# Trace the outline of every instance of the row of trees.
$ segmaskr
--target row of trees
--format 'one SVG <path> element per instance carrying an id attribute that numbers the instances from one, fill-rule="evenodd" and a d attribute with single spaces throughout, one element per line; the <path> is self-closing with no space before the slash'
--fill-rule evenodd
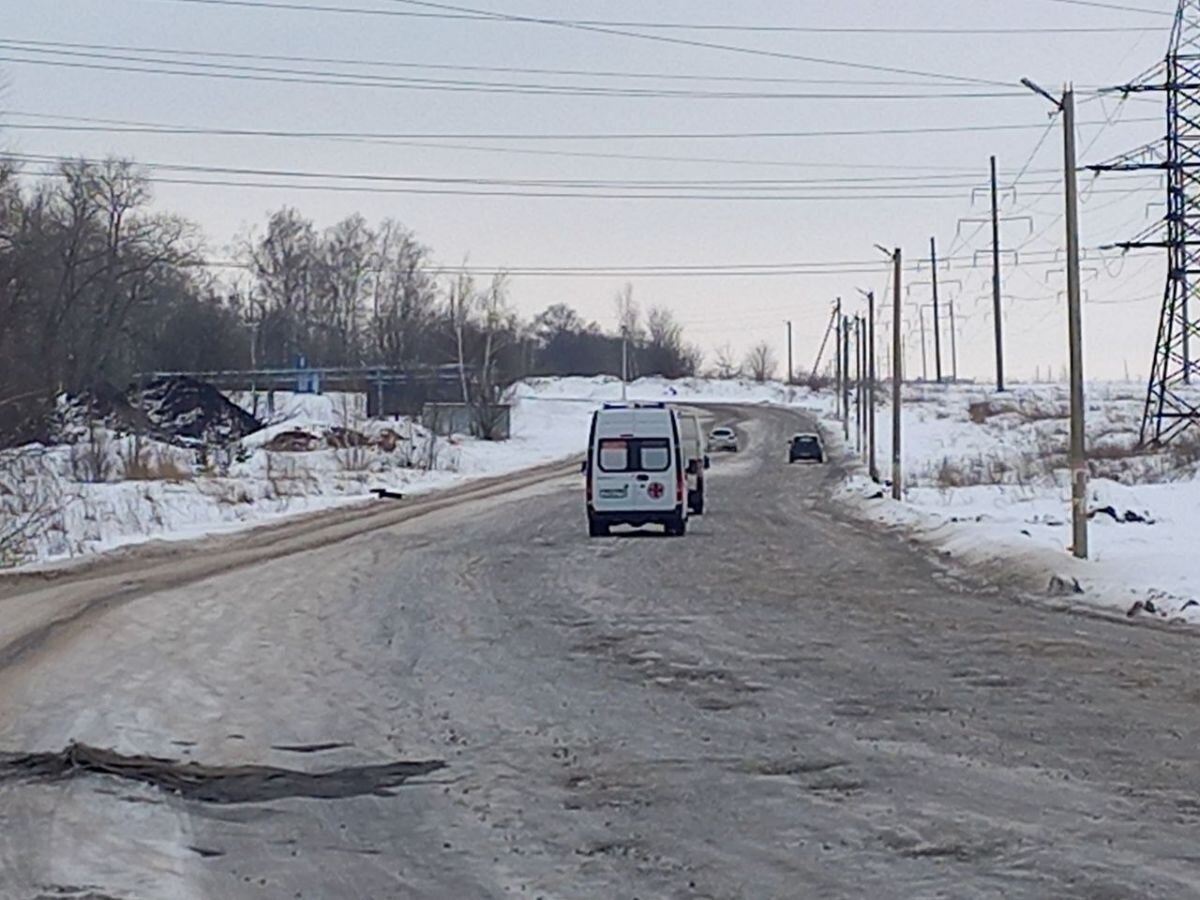
<path id="1" fill-rule="evenodd" d="M 38 438 L 58 394 L 129 383 L 137 372 L 289 367 L 302 356 L 309 365 L 415 367 L 459 362 L 466 380 L 494 388 L 526 375 L 620 375 L 624 363 L 629 376 L 652 374 L 678 377 L 696 374 L 703 360 L 669 310 L 656 306 L 641 312 L 627 288 L 619 300 L 620 327 L 615 335 L 584 319 L 566 303 L 557 303 L 527 322 L 512 308 L 507 280 L 500 276 L 481 286 L 468 275 L 442 274 L 414 233 L 392 219 L 373 225 L 357 214 L 323 230 L 291 207 L 272 214 L 263 231 L 236 241 L 229 267 L 212 268 L 198 229 L 183 218 L 152 209 L 148 180 L 131 161 L 112 160 L 99 164 L 64 160 L 51 177 L 32 181 L 0 162 L 0 443 Z M 768 377 L 766 358 L 741 366 L 717 366 Z"/>

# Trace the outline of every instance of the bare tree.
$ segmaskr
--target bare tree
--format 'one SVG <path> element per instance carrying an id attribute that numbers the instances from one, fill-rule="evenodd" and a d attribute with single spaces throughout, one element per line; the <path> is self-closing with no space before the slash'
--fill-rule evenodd
<path id="1" fill-rule="evenodd" d="M 319 240 L 312 223 L 293 208 L 284 208 L 271 215 L 265 236 L 240 248 L 238 255 L 248 266 L 256 281 L 256 292 L 262 303 L 263 315 L 260 340 L 263 346 L 265 361 L 282 365 L 291 364 L 296 353 L 311 351 L 308 332 L 317 303 L 317 268 Z"/>
<path id="2" fill-rule="evenodd" d="M 377 249 L 372 284 L 372 324 L 375 355 L 385 364 L 404 367 L 427 359 L 434 350 L 428 337 L 436 315 L 437 287 L 429 265 L 429 250 L 416 241 L 412 233 L 393 220 L 385 220 L 378 229 Z"/>
<path id="3" fill-rule="evenodd" d="M 628 282 L 619 292 L 616 299 L 618 326 L 618 334 L 621 341 L 622 364 L 621 375 L 623 380 L 631 380 L 637 377 L 633 349 L 641 338 L 640 310 L 633 296 L 633 287 Z"/>
<path id="4" fill-rule="evenodd" d="M 646 338 L 638 353 L 643 365 L 643 370 L 670 378 L 676 378 L 696 375 L 702 360 L 701 350 L 684 342 L 683 328 L 668 308 L 656 306 L 651 308 L 647 316 Z"/>
<path id="5" fill-rule="evenodd" d="M 481 310 L 480 324 L 483 334 L 483 351 L 474 406 L 474 418 L 477 436 L 490 440 L 498 438 L 501 421 L 502 386 L 497 376 L 496 365 L 497 354 L 505 348 L 517 331 L 516 317 L 508 307 L 507 292 L 507 276 L 501 273 L 495 274 L 488 289 L 479 299 Z"/>
<path id="6" fill-rule="evenodd" d="M 745 368 L 756 382 L 763 383 L 773 378 L 778 364 L 772 348 L 765 342 L 760 342 L 750 349 L 745 361 Z"/>
<path id="7" fill-rule="evenodd" d="M 363 335 L 362 322 L 364 305 L 370 292 L 370 284 L 376 247 L 376 236 L 361 215 L 356 214 L 345 219 L 326 231 L 318 249 L 317 284 L 315 323 L 322 333 L 319 337 L 320 359 L 330 361 L 335 360 L 345 365 L 354 365 L 362 362 Z"/>
<path id="8" fill-rule="evenodd" d="M 467 370 L 466 333 L 470 322 L 475 295 L 474 282 L 470 275 L 463 273 L 456 276 L 449 289 L 448 304 L 450 322 L 455 338 L 457 361 L 463 404 L 469 408 L 471 404 L 471 394 Z"/>
<path id="9" fill-rule="evenodd" d="M 714 372 L 717 378 L 726 380 L 741 377 L 743 370 L 742 365 L 736 361 L 734 351 L 731 344 L 727 342 L 716 350 Z"/>

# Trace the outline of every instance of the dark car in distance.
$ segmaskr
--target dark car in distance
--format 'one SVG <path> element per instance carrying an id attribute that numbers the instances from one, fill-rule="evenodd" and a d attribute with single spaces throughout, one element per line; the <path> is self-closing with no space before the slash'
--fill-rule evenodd
<path id="1" fill-rule="evenodd" d="M 789 463 L 805 460 L 820 463 L 824 463 L 824 449 L 819 435 L 811 433 L 798 433 L 792 437 L 789 443 Z"/>

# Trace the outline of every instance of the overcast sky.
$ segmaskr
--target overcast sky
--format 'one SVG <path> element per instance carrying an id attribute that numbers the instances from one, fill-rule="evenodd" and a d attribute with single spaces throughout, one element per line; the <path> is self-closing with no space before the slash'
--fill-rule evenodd
<path id="1" fill-rule="evenodd" d="M 1081 163 L 1099 162 L 1163 135 L 1161 96 L 1147 94 L 1125 103 L 1095 96 L 1095 87 L 1126 82 L 1162 60 L 1168 36 L 1172 0 L 1137 0 L 1137 13 L 1065 0 L 845 0 L 835 3 L 800 0 L 461 0 L 460 5 L 513 15 L 636 23 L 615 30 L 771 52 L 761 55 L 527 22 L 394 15 L 437 12 L 433 6 L 390 0 L 0 0 L 5 25 L 0 64 L 6 83 L 3 144 L 18 155 L 127 155 L 148 163 L 473 180 L 476 184 L 391 182 L 388 191 L 307 190 L 265 187 L 159 184 L 155 201 L 200 223 L 216 260 L 232 240 L 282 205 L 296 206 L 323 227 L 357 210 L 372 221 L 394 216 L 416 232 L 442 263 L 508 268 L 778 265 L 789 273 L 750 277 L 614 275 L 513 278 L 512 300 L 526 315 L 562 300 L 609 327 L 615 318 L 614 295 L 627 280 L 641 305 L 667 304 L 707 352 L 729 341 L 740 352 L 766 338 L 784 359 L 784 319 L 794 320 L 797 369 L 811 367 L 835 296 L 859 308 L 858 288 L 887 289 L 887 262 L 874 245 L 900 246 L 911 264 L 928 255 L 931 235 L 952 259 L 941 297 L 956 300 L 960 374 L 986 379 L 993 370 L 990 313 L 990 228 L 973 221 L 987 215 L 988 154 L 998 156 L 1004 190 L 1005 254 L 1006 331 L 1010 370 L 1021 379 L 1062 368 L 1066 349 L 1062 262 L 1061 128 L 1048 129 L 1050 104 L 1018 87 L 1026 75 L 1056 92 L 1067 79 L 1078 84 Z M 1094 377 L 1144 376 L 1150 356 L 1166 266 L 1161 253 L 1122 258 L 1090 251 L 1084 265 L 1086 369 Z M 1131 237 L 1162 215 L 1163 188 L 1155 176 L 1107 175 L 1097 183 L 1083 176 L 1082 244 L 1089 248 Z M 65 117 L 251 130 L 448 135 L 423 145 L 322 139 L 36 130 L 20 126 L 69 124 Z M 478 135 L 698 133 L 807 132 L 803 137 L 546 140 L 480 139 Z M 216 64 L 324 74 L 324 80 L 381 79 L 388 85 L 293 84 L 212 76 Z M 917 308 L 930 300 L 928 265 L 905 271 L 909 372 L 921 371 Z M 794 29 L 911 29 L 885 32 L 649 28 L 647 23 L 788 26 Z M 621 198 L 399 193 L 413 189 L 621 194 Z M 544 86 L 651 91 L 659 96 L 548 96 Z M 194 51 L 192 75 L 167 75 L 184 57 L 148 54 L 150 49 Z M 397 78 L 468 82 L 444 91 L 398 85 Z M 165 177 L 265 182 L 269 177 L 158 172 Z M 601 182 L 584 187 L 495 185 L 494 180 Z M 461 67 L 579 70 L 581 75 L 476 70 Z M 56 42 L 140 49 L 55 48 L 19 42 Z M 540 86 L 533 93 L 497 92 L 500 83 Z M 917 99 L 879 99 L 878 94 L 931 94 Z M 797 56 L 838 60 L 863 67 L 804 61 Z M 330 62 L 300 62 L 267 56 L 323 58 Z M 1005 27 L 1021 33 L 971 33 Z"/>

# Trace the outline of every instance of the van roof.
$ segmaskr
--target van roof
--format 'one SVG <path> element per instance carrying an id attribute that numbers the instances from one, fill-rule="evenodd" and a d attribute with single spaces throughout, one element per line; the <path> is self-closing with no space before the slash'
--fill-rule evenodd
<path id="1" fill-rule="evenodd" d="M 675 431 L 673 424 L 674 419 L 672 411 L 663 406 L 629 408 L 625 407 L 605 408 L 597 411 L 595 415 L 595 429 L 597 437 L 674 437 Z"/>

